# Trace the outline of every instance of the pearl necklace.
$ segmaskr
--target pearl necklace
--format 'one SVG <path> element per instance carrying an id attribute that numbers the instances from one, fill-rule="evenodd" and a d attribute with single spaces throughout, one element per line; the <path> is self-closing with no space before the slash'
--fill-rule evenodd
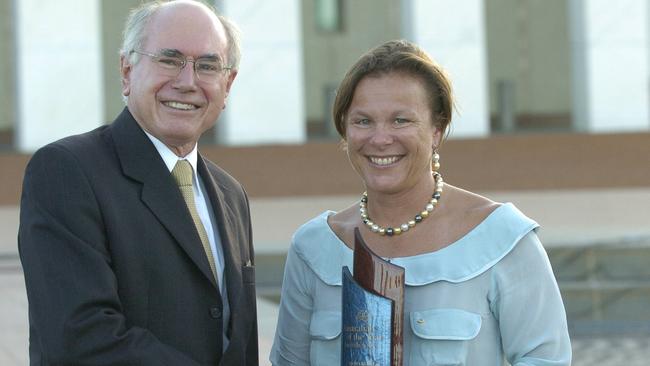
<path id="1" fill-rule="evenodd" d="M 368 215 L 367 206 L 368 201 L 367 192 L 364 192 L 359 205 L 361 218 L 364 224 L 374 233 L 384 236 L 384 235 L 388 236 L 399 235 L 407 231 L 419 223 L 431 213 L 436 207 L 441 196 L 443 185 L 443 179 L 439 172 L 433 172 L 435 183 L 435 188 L 431 200 L 428 202 L 423 211 L 415 215 L 414 219 L 395 227 L 391 227 L 385 228 L 373 222 Z"/>

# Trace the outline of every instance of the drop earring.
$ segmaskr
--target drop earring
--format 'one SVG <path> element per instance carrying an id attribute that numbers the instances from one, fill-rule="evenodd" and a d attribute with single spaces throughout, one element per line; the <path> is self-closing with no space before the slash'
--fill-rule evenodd
<path id="1" fill-rule="evenodd" d="M 434 148 L 432 156 L 432 170 L 433 172 L 437 172 L 440 168 L 440 163 L 439 161 L 440 157 L 437 151 L 437 148 Z"/>

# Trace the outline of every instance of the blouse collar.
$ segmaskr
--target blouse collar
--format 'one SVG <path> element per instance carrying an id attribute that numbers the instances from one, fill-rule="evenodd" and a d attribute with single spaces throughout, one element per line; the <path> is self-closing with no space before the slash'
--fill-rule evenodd
<path id="1" fill-rule="evenodd" d="M 496 264 L 513 249 L 522 237 L 539 226 L 536 222 L 524 215 L 511 203 L 506 203 L 497 208 L 472 230 L 455 242 L 437 251 L 406 257 L 392 258 L 390 262 L 406 268 L 405 277 L 406 285 L 419 286 L 438 281 L 460 282 L 468 280 L 481 274 Z M 293 241 L 298 255 L 308 264 L 321 280 L 330 285 L 341 285 L 341 272 L 343 265 L 353 269 L 353 250 L 340 240 L 327 223 L 327 217 L 336 213 L 332 211 L 326 211 L 305 224 L 295 233 Z"/>

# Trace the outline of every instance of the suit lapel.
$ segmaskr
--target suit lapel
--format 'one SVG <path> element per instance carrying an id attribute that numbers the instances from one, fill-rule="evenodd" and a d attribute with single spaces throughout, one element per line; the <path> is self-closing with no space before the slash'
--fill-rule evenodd
<path id="1" fill-rule="evenodd" d="M 228 293 L 229 301 L 232 309 L 235 305 L 241 293 L 242 274 L 241 271 L 241 256 L 237 239 L 237 235 L 233 232 L 233 228 L 239 227 L 232 222 L 238 219 L 225 202 L 224 193 L 216 180 L 209 172 L 203 159 L 200 154 L 197 160 L 197 169 L 202 179 L 213 210 L 219 234 L 225 262 L 224 275 Z"/>
<path id="2" fill-rule="evenodd" d="M 211 271 L 199 237 L 185 203 L 180 192 L 158 152 L 127 109 L 126 107 L 112 125 L 113 138 L 119 160 L 125 175 L 142 183 L 141 199 L 162 224 L 170 233 L 191 259 L 216 288 L 216 283 Z"/>

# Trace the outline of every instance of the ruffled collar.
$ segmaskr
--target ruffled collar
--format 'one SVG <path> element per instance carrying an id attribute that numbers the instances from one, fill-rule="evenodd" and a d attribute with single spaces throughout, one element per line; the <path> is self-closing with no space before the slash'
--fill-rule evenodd
<path id="1" fill-rule="evenodd" d="M 459 240 L 437 251 L 408 257 L 392 258 L 391 262 L 405 268 L 406 285 L 419 286 L 439 281 L 462 282 L 478 276 L 496 264 L 513 249 L 522 237 L 539 226 L 536 222 L 524 215 L 511 203 L 506 203 L 497 208 L 478 225 Z M 303 259 L 321 280 L 330 285 L 341 285 L 341 267 L 346 266 L 353 270 L 353 251 L 342 242 L 331 229 L 327 222 L 327 217 L 336 213 L 332 211 L 325 211 L 299 228 L 293 237 L 294 248 L 299 256 Z"/>

